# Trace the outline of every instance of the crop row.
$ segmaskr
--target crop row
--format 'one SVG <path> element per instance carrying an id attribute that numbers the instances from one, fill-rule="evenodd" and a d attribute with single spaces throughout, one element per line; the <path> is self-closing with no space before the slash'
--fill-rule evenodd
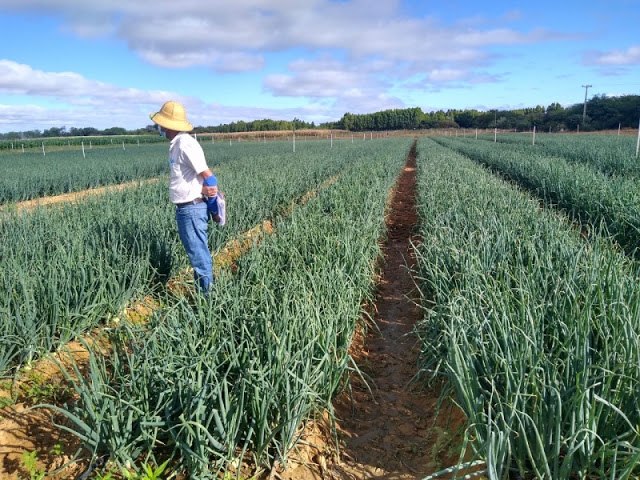
<path id="1" fill-rule="evenodd" d="M 608 175 L 615 176 L 633 176 L 638 177 L 640 173 L 640 163 L 635 154 L 637 139 L 631 136 L 597 135 L 582 135 L 578 136 L 551 134 L 539 134 L 535 136 L 535 145 L 533 133 L 526 134 L 510 134 L 497 136 L 497 143 L 508 144 L 510 149 L 516 148 L 521 151 L 536 152 L 549 156 L 560 156 L 572 162 L 588 165 Z M 490 141 L 494 141 L 495 137 L 491 136 Z M 485 135 L 484 140 L 490 140 Z"/>
<path id="2" fill-rule="evenodd" d="M 183 470 L 193 478 L 208 479 L 245 461 L 267 468 L 286 460 L 288 452 L 298 439 L 303 421 L 320 409 L 330 408 L 330 399 L 344 383 L 344 373 L 352 365 L 347 351 L 364 303 L 372 298 L 380 238 L 384 236 L 384 214 L 387 195 L 404 162 L 409 147 L 407 139 L 379 142 L 372 148 L 341 158 L 342 171 L 337 181 L 274 223 L 276 231 L 239 260 L 236 273 L 221 272 L 209 297 L 200 296 L 190 301 L 168 301 L 145 326 L 124 325 L 111 333 L 113 349 L 107 355 L 93 354 L 86 379 L 73 380 L 80 402 L 62 409 L 93 459 L 107 456 L 113 465 L 159 464 L 171 458 L 173 472 Z M 308 157 L 298 167 L 311 170 L 319 158 Z M 293 165 L 288 163 L 280 175 L 292 182 Z"/>
<path id="3" fill-rule="evenodd" d="M 167 145 L 153 145 L 129 146 L 125 149 L 119 148 L 100 148 L 86 149 L 84 157 L 81 150 L 70 151 L 66 150 L 52 151 L 43 156 L 42 152 L 17 153 L 0 155 L 0 165 L 4 173 L 0 181 L 0 203 L 16 202 L 51 195 L 60 194 L 166 174 L 167 170 Z"/>
<path id="4" fill-rule="evenodd" d="M 173 209 L 168 200 L 166 185 L 148 184 L 127 191 L 115 192 L 88 199 L 81 204 L 37 209 L 31 213 L 4 212 L 0 218 L 0 325 L 0 372 L 28 361 L 63 344 L 112 315 L 117 315 L 132 298 L 160 288 L 172 276 L 188 265 L 177 235 Z M 227 241 L 266 219 L 275 217 L 288 208 L 290 202 L 348 167 L 350 163 L 372 155 L 377 148 L 392 149 L 399 145 L 391 140 L 379 143 L 341 144 L 342 148 L 323 148 L 318 144 L 306 144 L 295 153 L 282 149 L 267 150 L 247 146 L 237 150 L 238 159 L 215 168 L 228 200 L 229 220 L 224 229 L 212 228 L 210 244 L 214 252 Z"/>
<path id="5" fill-rule="evenodd" d="M 562 157 L 546 155 L 542 152 L 527 151 L 504 145 L 460 139 L 440 138 L 438 142 L 460 152 L 507 177 L 533 192 L 547 204 L 560 207 L 586 229 L 597 230 L 606 229 L 613 240 L 619 244 L 630 254 L 634 254 L 640 243 L 640 180 L 634 177 L 612 177 L 586 165 L 568 161 Z"/>
<path id="6" fill-rule="evenodd" d="M 27 200 L 47 196 L 79 191 L 91 188 L 166 175 L 168 171 L 168 143 L 159 143 L 126 145 L 125 149 L 117 145 L 113 147 L 85 148 L 84 152 L 79 148 L 49 151 L 45 156 L 41 152 L 13 153 L 0 154 L 0 166 L 4 174 L 0 180 L 0 204 Z M 291 145 L 284 142 L 278 142 L 246 144 L 232 144 L 203 142 L 202 146 L 212 168 L 227 162 L 235 162 L 238 157 L 258 155 L 277 155 L 291 149 Z M 298 150 L 307 151 L 321 151 L 328 147 L 327 142 L 314 146 L 299 142 Z M 347 142 L 336 142 L 336 149 L 339 145 Z"/>
<path id="7" fill-rule="evenodd" d="M 426 314 L 418 329 L 423 342 L 423 371 L 426 375 L 445 378 L 468 419 L 467 435 L 477 457 L 485 461 L 487 476 L 492 479 L 522 478 L 561 479 L 584 478 L 628 478 L 637 474 L 640 457 L 640 409 L 637 402 L 640 382 L 640 271 L 634 262 L 597 236 L 585 241 L 563 217 L 550 210 L 539 210 L 537 200 L 499 179 L 463 155 L 427 139 L 419 143 L 419 209 L 422 239 L 417 254 Z M 457 149 L 467 146 L 452 143 Z"/>
<path id="8" fill-rule="evenodd" d="M 53 137 L 26 139 L 0 140 L 0 151 L 4 151 L 10 153 L 25 153 L 34 149 L 41 149 L 44 145 L 45 151 L 56 147 L 71 148 L 80 148 L 83 144 L 87 149 L 96 146 L 118 146 L 123 144 L 130 145 L 136 145 L 163 142 L 158 135 L 102 135 L 100 136 L 81 136 L 59 137 Z"/>

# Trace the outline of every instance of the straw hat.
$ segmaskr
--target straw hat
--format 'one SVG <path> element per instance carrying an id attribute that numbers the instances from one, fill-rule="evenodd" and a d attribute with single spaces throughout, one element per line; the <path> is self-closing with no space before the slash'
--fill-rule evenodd
<path id="1" fill-rule="evenodd" d="M 183 105 L 175 101 L 167 101 L 161 107 L 160 111 L 149 115 L 150 119 L 155 123 L 167 129 L 179 132 L 188 132 L 194 129 L 193 128 L 192 124 L 188 122 Z"/>

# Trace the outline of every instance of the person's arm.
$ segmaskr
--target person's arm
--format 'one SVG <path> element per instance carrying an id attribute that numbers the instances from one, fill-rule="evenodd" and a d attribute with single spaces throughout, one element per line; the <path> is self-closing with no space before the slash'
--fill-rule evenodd
<path id="1" fill-rule="evenodd" d="M 218 189 L 217 185 L 208 186 L 203 183 L 202 189 L 202 194 L 207 197 L 213 197 L 217 195 Z M 203 180 L 203 182 L 210 177 L 214 175 L 209 168 L 199 173 L 199 175 Z"/>
<path id="2" fill-rule="evenodd" d="M 217 181 L 211 170 L 207 164 L 202 147 L 195 140 L 190 141 L 193 137 L 186 136 L 186 137 L 180 139 L 184 141 L 180 145 L 183 149 L 182 151 L 190 165 L 197 173 L 200 178 L 203 182 L 201 194 L 207 197 L 211 198 L 216 196 L 218 192 Z M 205 181 L 211 177 L 213 177 L 214 182 L 207 182 Z M 209 185 L 204 184 L 209 183 Z"/>

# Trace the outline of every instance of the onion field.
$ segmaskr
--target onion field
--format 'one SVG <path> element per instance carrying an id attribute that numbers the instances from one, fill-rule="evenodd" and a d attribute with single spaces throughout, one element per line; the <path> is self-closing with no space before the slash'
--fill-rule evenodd
<path id="1" fill-rule="evenodd" d="M 567 157 L 549 154 L 546 149 L 533 146 L 515 148 L 511 145 L 459 139 L 443 139 L 437 140 L 442 144 L 462 153 L 529 190 L 548 206 L 559 207 L 580 225 L 589 230 L 600 230 L 632 255 L 636 254 L 640 245 L 640 178 L 633 175 L 603 173 L 597 160 L 576 162 Z M 594 157 L 608 157 L 609 169 L 619 168 L 623 173 L 627 165 L 635 160 L 631 142 L 627 143 L 627 148 L 614 155 L 606 148 L 595 143 L 598 139 L 574 140 L 574 150 L 586 149 L 585 142 L 594 153 Z"/>
<path id="2" fill-rule="evenodd" d="M 639 212 L 633 177 L 613 180 L 596 169 L 530 147 L 526 150 L 479 140 L 444 138 L 419 142 L 419 194 L 422 240 L 417 252 L 426 315 L 418 328 L 423 347 L 422 372 L 428 377 L 443 377 L 468 419 L 467 438 L 475 457 L 484 461 L 486 475 L 492 479 L 525 478 L 564 479 L 638 478 L 640 454 L 640 289 L 640 271 L 635 257 L 638 235 L 633 223 Z M 492 171 L 519 183 L 536 197 L 493 175 Z M 582 229 L 593 230 L 590 236 L 582 235 Z M 557 206 L 572 215 L 567 217 Z"/>
<path id="3" fill-rule="evenodd" d="M 42 151 L 32 150 L 21 153 L 17 151 L 7 151 L 0 153 L 0 165 L 5 173 L 0 180 L 0 205 L 47 196 L 73 192 L 96 187 L 143 179 L 166 174 L 166 144 L 156 144 L 148 145 L 128 144 L 125 148 L 118 146 L 87 148 L 82 149 L 77 146 L 72 149 L 60 149 L 52 150 L 43 155 Z"/>
<path id="4" fill-rule="evenodd" d="M 395 137 L 382 139 L 299 142 L 294 152 L 289 142 L 202 144 L 227 200 L 227 226 L 210 226 L 210 245 L 214 255 L 267 219 L 274 228 L 227 267 L 219 265 L 210 296 L 189 294 L 188 263 L 178 237 L 167 190 L 166 144 L 96 149 L 84 156 L 74 149 L 16 161 L 21 152 L 0 155 L 8 173 L 0 184 L 0 368 L 3 378 L 17 378 L 26 367 L 77 340 L 89 351 L 89 361 L 59 365 L 74 394 L 68 402 L 39 404 L 67 418 L 62 428 L 81 440 L 80 456 L 97 477 L 167 464 L 173 478 L 249 478 L 285 464 L 306 423 L 323 412 L 333 412 L 332 401 L 359 371 L 348 350 L 375 297 L 389 196 L 415 139 Z M 628 479 L 640 476 L 640 263 L 640 201 L 637 175 L 626 140 L 548 135 L 532 146 L 521 136 L 499 142 L 461 137 L 420 138 L 417 142 L 417 201 L 419 217 L 414 276 L 425 317 L 414 327 L 421 353 L 415 379 L 446 385 L 443 394 L 458 403 L 467 421 L 459 471 L 472 461 L 488 479 Z M 161 180 L 86 198 L 81 202 L 23 210 L 13 207 L 20 200 L 154 176 Z M 142 321 L 127 321 L 125 308 L 150 297 L 154 306 Z M 95 347 L 91 340 L 97 329 L 108 341 Z M 43 171 L 39 179 L 22 182 L 28 172 Z"/>
<path id="5" fill-rule="evenodd" d="M 52 407 L 66 413 L 92 459 L 107 458 L 115 465 L 158 464 L 168 458 L 197 479 L 225 470 L 247 452 L 258 466 L 284 460 L 304 420 L 327 404 L 344 380 L 344 373 L 350 366 L 347 349 L 365 303 L 372 296 L 380 239 L 384 237 L 384 217 L 387 195 L 411 145 L 409 139 L 337 144 L 332 147 L 316 142 L 299 145 L 295 154 L 286 143 L 207 147 L 208 157 L 220 159 L 215 169 L 227 199 L 228 221 L 224 229 L 211 229 L 213 251 L 268 217 L 277 231 L 239 259 L 235 273 L 220 271 L 214 291 L 206 298 L 180 299 L 161 287 L 187 264 L 179 242 L 165 186 L 154 184 L 107 194 L 63 208 L 41 208 L 29 213 L 8 212 L 1 217 L 2 242 L 3 371 L 8 372 L 119 315 L 126 304 L 143 295 L 156 294 L 162 305 L 143 326 L 108 323 L 112 352 L 93 352 L 87 378 L 68 372 L 80 399 L 73 405 Z M 329 177 L 337 180 L 320 189 Z M 303 196 L 305 201 L 291 208 Z"/>

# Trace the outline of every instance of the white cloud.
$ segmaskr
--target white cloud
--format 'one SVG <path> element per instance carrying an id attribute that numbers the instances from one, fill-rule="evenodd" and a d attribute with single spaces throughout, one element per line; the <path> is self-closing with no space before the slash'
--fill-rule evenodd
<path id="1" fill-rule="evenodd" d="M 0 60 L 0 90 L 8 93 L 17 94 L 56 95 L 71 96 L 76 92 L 81 92 L 87 88 L 87 82 L 84 78 L 77 74 L 72 72 L 61 72 L 49 73 L 33 70 L 30 66 L 7 60 Z"/>
<path id="2" fill-rule="evenodd" d="M 352 62 L 363 64 L 373 59 L 397 63 L 409 63 L 406 68 L 415 72 L 444 63 L 449 67 L 460 64 L 473 65 L 487 60 L 486 46 L 537 42 L 557 38 L 558 34 L 546 31 L 522 32 L 505 27 L 486 29 L 464 26 L 464 20 L 453 26 L 443 25 L 431 17 L 411 18 L 402 15 L 400 2 L 396 0 L 355 0 L 338 2 L 330 0 L 275 0 L 267 3 L 262 0 L 237 0 L 232 2 L 187 0 L 176 2 L 169 0 L 155 0 L 152 5 L 126 0 L 114 0 L 99 2 L 79 2 L 71 0 L 2 0 L 3 6 L 11 10 L 49 12 L 66 18 L 68 30 L 82 36 L 115 35 L 146 61 L 164 67 L 182 67 L 207 65 L 219 71 L 244 71 L 261 69 L 264 65 L 263 55 L 293 48 L 304 48 L 315 52 L 342 51 Z M 513 12 L 506 12 L 504 22 L 512 17 Z"/>
<path id="3" fill-rule="evenodd" d="M 266 76 L 264 80 L 264 86 L 266 90 L 277 96 L 293 96 L 322 98 L 327 97 L 340 97 L 347 91 L 355 88 L 359 89 L 374 90 L 382 88 L 379 80 L 375 80 L 370 76 L 368 71 L 359 69 L 342 62 L 325 57 L 317 60 L 302 60 L 294 62 L 289 65 L 290 74 L 275 74 Z"/>
<path id="4" fill-rule="evenodd" d="M 176 52 L 175 54 L 165 53 L 161 54 L 155 50 L 148 50 L 142 49 L 139 53 L 141 57 L 150 63 L 159 66 L 167 68 L 185 68 L 193 66 L 210 66 L 219 71 L 224 72 L 244 72 L 258 70 L 264 66 L 264 58 L 259 55 L 252 55 L 241 52 L 222 53 L 216 52 L 199 51 L 195 50 L 191 52 Z"/>
<path id="5" fill-rule="evenodd" d="M 290 74 L 275 74 L 265 77 L 263 87 L 269 92 L 276 96 L 301 97 L 310 98 L 318 100 L 327 99 L 326 103 L 328 107 L 336 112 L 334 120 L 341 117 L 344 112 L 361 113 L 390 108 L 401 108 L 405 106 L 401 100 L 386 93 L 391 85 L 383 76 L 373 76 L 373 72 L 379 72 L 380 63 L 371 64 L 371 69 L 327 57 L 323 57 L 313 60 L 301 60 L 293 62 L 289 65 Z"/>
<path id="6" fill-rule="evenodd" d="M 123 121 L 123 112 L 108 111 L 104 109 L 82 108 L 44 107 L 30 104 L 24 105 L 0 105 L 0 131 L 13 131 L 42 130 L 54 127 L 87 127 L 108 128 L 114 126 L 123 126 L 119 122 Z M 128 116 L 133 118 L 133 113 L 129 110 Z M 146 123 L 138 121 L 136 125 L 143 125 Z"/>
<path id="7" fill-rule="evenodd" d="M 135 130 L 151 123 L 148 115 L 159 108 L 162 103 L 158 101 L 155 105 L 132 107 L 126 104 L 107 107 L 103 105 L 82 105 L 45 107 L 30 104 L 24 105 L 14 105 L 0 104 L 0 132 L 36 130 L 42 130 L 54 127 L 91 127 L 102 129 L 116 126 Z M 250 121 L 262 118 L 283 119 L 303 118 L 308 121 L 323 122 L 339 119 L 344 112 L 338 112 L 320 104 L 299 108 L 282 109 L 274 108 L 243 107 L 208 104 L 189 98 L 185 103 L 189 119 L 195 126 L 211 126 L 243 120 Z"/>
<path id="8" fill-rule="evenodd" d="M 57 98 L 73 104 L 101 103 L 106 102 L 149 105 L 158 103 L 172 94 L 165 91 L 147 91 L 130 88 L 124 88 L 94 80 L 88 79 L 74 72 L 50 72 L 34 69 L 30 66 L 5 59 L 0 61 L 0 92 L 10 94 L 40 96 Z"/>
<path id="9" fill-rule="evenodd" d="M 396 89 L 431 91 L 445 87 L 466 88 L 473 84 L 499 81 L 500 77 L 485 73 L 496 58 L 493 47 L 549 41 L 568 36 L 546 30 L 524 31 L 507 26 L 522 16 L 520 12 L 508 11 L 491 27 L 470 15 L 450 25 L 430 16 L 410 18 L 402 13 L 404 8 L 400 0 L 271 0 L 204 1 L 200 0 L 156 0 L 151 4 L 126 0 L 85 1 L 69 0 L 0 0 L 3 11 L 32 12 L 62 19 L 64 32 L 84 38 L 105 38 L 121 42 L 145 62 L 163 68 L 207 67 L 218 72 L 251 72 L 268 68 L 270 73 L 263 80 L 263 89 L 274 97 L 297 97 L 310 108 L 266 109 L 207 105 L 197 99 L 160 91 L 145 91 L 106 83 L 72 72 L 47 72 L 9 60 L 0 60 L 0 93 L 46 97 L 66 106 L 50 113 L 57 120 L 59 113 L 69 115 L 68 106 L 77 107 L 72 117 L 77 126 L 121 125 L 128 129 L 144 125 L 146 114 L 168 98 L 183 100 L 194 124 L 200 125 L 260 118 L 296 117 L 336 120 L 345 112 L 361 113 L 406 106 L 392 92 Z M 279 52 L 286 52 L 289 59 L 301 55 L 310 55 L 312 59 L 292 61 L 283 67 L 268 62 Z M 100 118 L 101 107 L 113 113 L 113 118 Z M 405 82 L 407 78 L 424 80 L 413 84 Z"/>
<path id="10" fill-rule="evenodd" d="M 37 129 L 43 130 L 52 127 L 93 127 L 102 129 L 116 126 L 133 129 L 152 123 L 148 118 L 149 113 L 157 110 L 168 97 L 184 102 L 190 120 L 197 126 L 216 125 L 240 120 L 251 121 L 259 118 L 288 119 L 304 116 L 308 121 L 325 122 L 339 118 L 344 112 L 319 103 L 302 108 L 281 109 L 275 108 L 239 107 L 209 104 L 192 97 L 186 97 L 167 91 L 146 91 L 133 88 L 127 88 L 96 81 L 71 72 L 50 72 L 34 69 L 30 66 L 7 60 L 0 60 L 0 93 L 18 96 L 27 95 L 46 98 L 49 106 L 40 106 L 30 103 L 19 105 L 0 104 L 0 131 L 21 131 Z"/>
<path id="11" fill-rule="evenodd" d="M 419 76 L 401 84 L 399 86 L 408 91 L 429 92 L 439 92 L 445 88 L 450 89 L 471 89 L 474 85 L 496 83 L 501 82 L 501 77 L 497 75 L 475 70 L 459 69 L 438 69 L 436 68 L 423 75 Z"/>
<path id="12" fill-rule="evenodd" d="M 22 105 L 18 106 L 12 105 L 6 105 L 0 104 L 0 127 L 7 127 L 5 129 L 17 131 L 21 130 L 20 126 L 25 125 L 30 125 L 33 121 L 34 118 L 45 118 L 50 112 L 50 110 L 40 106 L 34 105 Z"/>
<path id="13" fill-rule="evenodd" d="M 429 72 L 428 79 L 432 82 L 438 83 L 458 80 L 462 79 L 468 75 L 466 71 L 457 69 L 436 69 Z"/>
<path id="14" fill-rule="evenodd" d="M 33 125 L 37 125 L 41 128 L 64 125 L 81 127 L 90 126 L 105 128 L 112 126 L 122 126 L 126 128 L 138 128 L 148 123 L 148 114 L 158 108 L 168 97 L 195 105 L 198 101 L 171 92 L 158 90 L 148 91 L 132 88 L 121 87 L 90 79 L 73 72 L 50 72 L 34 69 L 30 66 L 5 59 L 0 61 L 0 94 L 4 94 L 47 98 L 48 103 L 58 104 L 56 107 L 39 107 L 32 105 L 3 105 L 0 124 L 15 126 L 9 130 L 18 130 L 18 125 L 31 130 Z"/>
<path id="15" fill-rule="evenodd" d="M 312 103 L 300 108 L 275 108 L 243 107 L 231 106 L 219 104 L 203 104 L 191 109 L 189 114 L 190 118 L 197 119 L 195 125 L 206 126 L 213 126 L 221 124 L 226 124 L 239 121 L 239 120 L 248 121 L 265 118 L 277 120 L 291 120 L 294 118 L 302 118 L 306 121 L 320 123 L 336 120 L 341 117 L 344 111 L 339 112 L 326 105 L 319 103 Z"/>
<path id="16" fill-rule="evenodd" d="M 590 52 L 585 57 L 585 62 L 588 64 L 606 66 L 617 66 L 640 65 L 640 45 L 629 46 L 626 50 L 615 50 L 607 52 Z"/>

